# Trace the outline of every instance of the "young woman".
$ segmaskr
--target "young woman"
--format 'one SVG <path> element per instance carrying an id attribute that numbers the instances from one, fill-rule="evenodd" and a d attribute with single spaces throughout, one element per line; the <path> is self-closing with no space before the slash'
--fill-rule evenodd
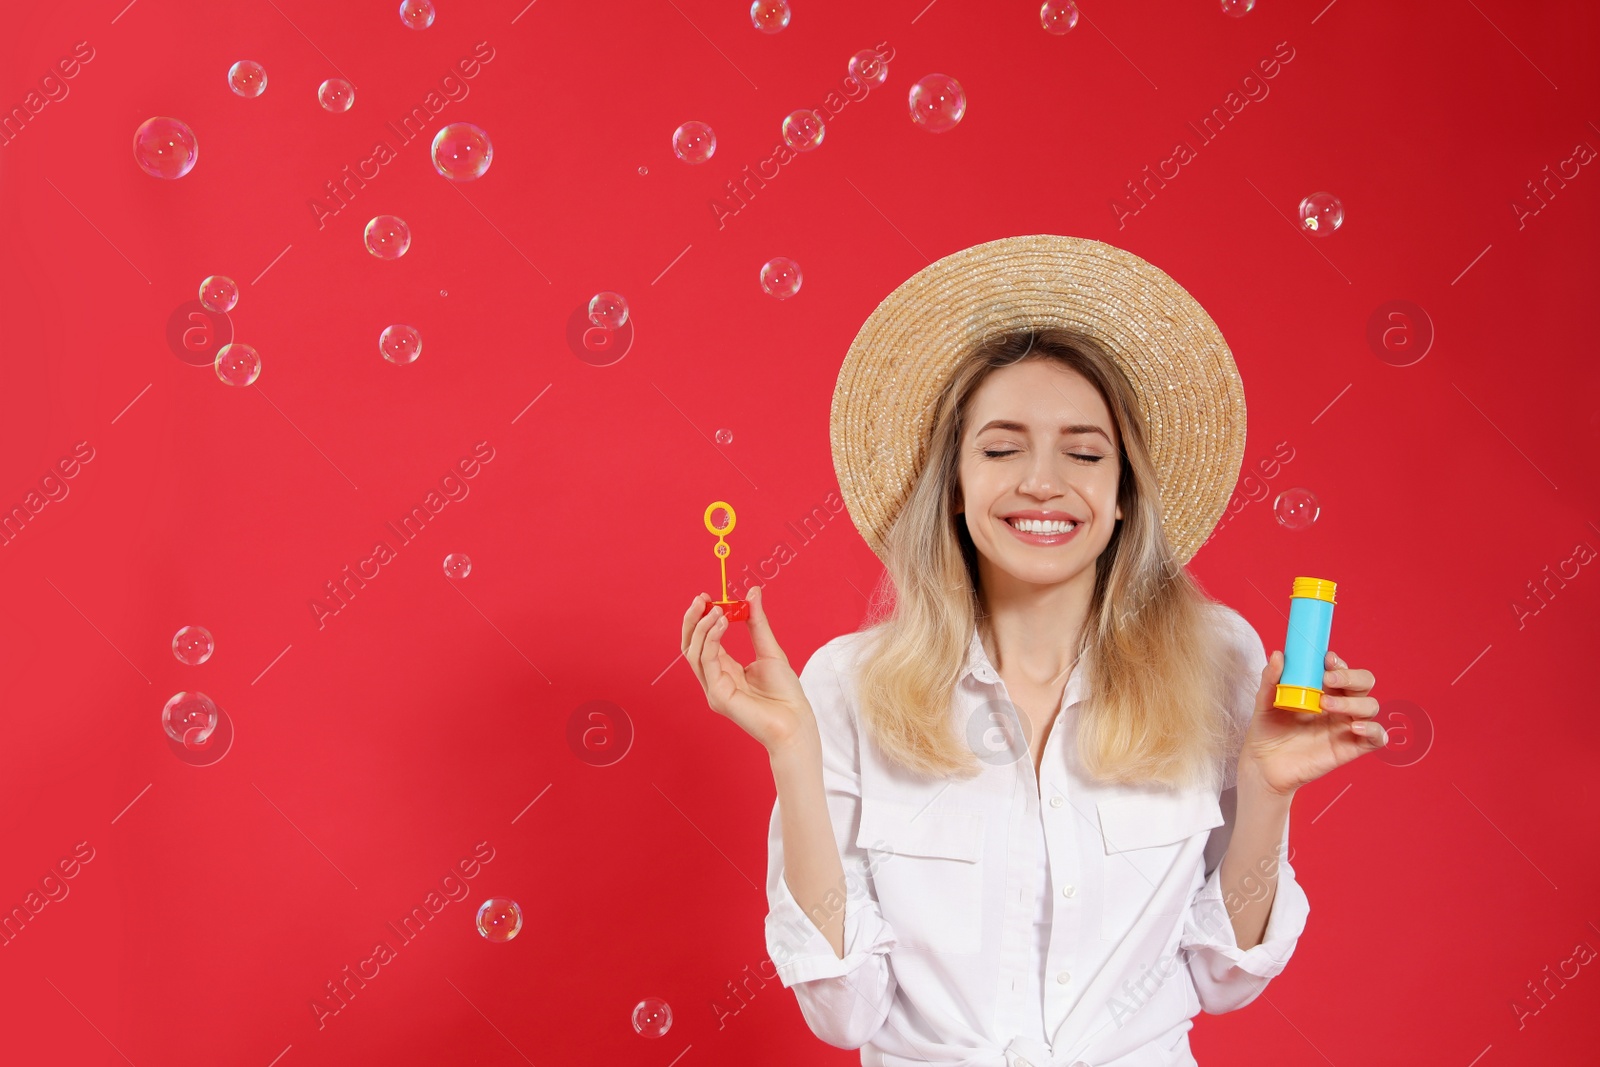
<path id="1" fill-rule="evenodd" d="M 1205 318 L 1174 281 L 1121 250 L 1077 239 L 1030 237 L 990 243 L 938 262 L 896 291 L 858 336 L 834 402 L 834 453 L 853 518 L 885 563 L 894 603 L 869 628 L 828 641 L 796 676 L 773 634 L 759 587 L 748 592 L 754 663 L 741 667 L 720 644 L 729 622 L 700 595 L 683 618 L 682 645 L 711 705 L 767 747 L 778 793 L 769 830 L 767 949 L 815 1034 L 884 1067 L 1137 1067 L 1194 1064 L 1187 1037 L 1194 1015 L 1245 1006 L 1287 964 L 1310 908 L 1287 857 L 1289 805 L 1297 788 L 1385 743 L 1370 671 L 1352 669 L 1330 651 L 1320 715 L 1272 708 L 1282 664 L 1236 611 L 1206 597 L 1182 566 L 1221 515 L 1242 455 L 1243 398 L 1225 376 L 1196 387 L 1204 367 L 1233 366 L 1219 339 L 1144 350 L 1120 335 L 1113 324 L 1174 309 Z M 979 306 L 924 329 L 956 347 L 933 381 L 910 387 L 893 343 L 872 329 L 900 311 L 944 307 L 958 291 Z M 972 291 L 972 263 L 1006 264 L 989 283 L 1009 298 L 1021 289 L 1060 318 L 1103 321 L 1098 332 L 1066 324 L 1015 327 L 1016 304 Z M 1152 286 L 1145 309 L 1103 308 L 1073 283 L 1088 262 Z M 1167 446 L 1158 435 L 1217 437 L 1223 459 Z M 840 404 L 888 388 L 898 393 L 899 417 L 878 405 Z M 1161 485 L 1185 485 L 1189 508 L 1163 507 Z"/>

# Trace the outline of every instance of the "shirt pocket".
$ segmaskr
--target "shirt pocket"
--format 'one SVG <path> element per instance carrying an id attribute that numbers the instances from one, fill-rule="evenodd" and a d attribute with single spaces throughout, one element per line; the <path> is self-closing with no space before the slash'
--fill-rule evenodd
<path id="1" fill-rule="evenodd" d="M 984 817 L 980 811 L 949 808 L 929 810 L 867 796 L 863 798 L 856 845 L 867 851 L 880 911 L 894 931 L 900 945 L 953 955 L 970 955 L 980 951 L 982 933 Z"/>
<path id="2" fill-rule="evenodd" d="M 1160 925 L 1175 923 L 1187 908 L 1192 872 L 1173 871 L 1186 842 L 1198 835 L 1205 835 L 1224 822 L 1218 797 L 1207 791 L 1156 791 L 1101 799 L 1097 804 L 1103 850 L 1101 939 L 1111 941 L 1122 940 L 1137 923 L 1153 921 Z"/>

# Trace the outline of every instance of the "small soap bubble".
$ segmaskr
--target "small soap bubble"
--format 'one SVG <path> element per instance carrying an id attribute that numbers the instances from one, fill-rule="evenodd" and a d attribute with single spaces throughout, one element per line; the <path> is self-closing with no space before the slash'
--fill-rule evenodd
<path id="1" fill-rule="evenodd" d="M 515 901 L 503 898 L 490 898 L 483 903 L 477 911 L 476 920 L 477 929 L 484 938 L 492 942 L 501 943 L 508 942 L 516 936 L 522 927 L 523 920 L 521 909 Z"/>
<path id="2" fill-rule="evenodd" d="M 392 215 L 379 215 L 371 219 L 364 229 L 364 242 L 369 252 L 378 259 L 397 260 L 407 252 L 411 241 L 410 230 L 404 220 Z"/>
<path id="3" fill-rule="evenodd" d="M 648 168 L 644 166 L 638 166 L 638 173 L 642 176 L 648 175 Z"/>
<path id="4" fill-rule="evenodd" d="M 716 139 L 714 131 L 708 124 L 698 121 L 688 121 L 679 126 L 673 134 L 672 143 L 675 155 L 681 160 L 690 164 L 703 164 L 715 155 Z"/>
<path id="5" fill-rule="evenodd" d="M 318 99 L 321 106 L 327 111 L 334 113 L 348 111 L 353 104 L 354 90 L 350 83 L 340 78 L 330 78 L 321 83 L 318 90 Z"/>
<path id="6" fill-rule="evenodd" d="M 428 0 L 402 0 L 399 9 L 399 17 L 403 24 L 413 30 L 421 30 L 431 27 L 436 17 L 435 6 Z"/>
<path id="7" fill-rule="evenodd" d="M 817 112 L 805 108 L 791 113 L 782 122 L 782 135 L 785 142 L 789 147 L 797 151 L 810 151 L 820 146 L 824 138 L 825 128 L 823 120 Z"/>
<path id="8" fill-rule="evenodd" d="M 225 313 L 233 309 L 237 304 L 239 292 L 236 283 L 228 276 L 212 275 L 202 281 L 199 291 L 199 301 L 207 310 L 217 313 Z"/>
<path id="9" fill-rule="evenodd" d="M 1293 487 L 1283 491 L 1275 498 L 1273 507 L 1277 522 L 1286 529 L 1299 531 L 1310 528 L 1316 521 L 1320 513 L 1320 507 L 1316 496 L 1308 489 L 1301 487 Z"/>
<path id="10" fill-rule="evenodd" d="M 446 556 L 443 562 L 443 569 L 447 577 L 458 580 L 468 577 L 471 571 L 471 562 L 469 557 L 461 553 L 451 553 Z"/>
<path id="11" fill-rule="evenodd" d="M 888 65 L 875 50 L 865 49 L 855 54 L 848 62 L 848 72 L 869 88 L 884 85 L 888 75 Z"/>
<path id="12" fill-rule="evenodd" d="M 188 747 L 196 747 L 204 744 L 216 728 L 218 721 L 218 708 L 210 698 L 202 693 L 185 691 L 176 694 L 165 703 L 161 718 L 163 729 L 170 738 Z"/>
<path id="13" fill-rule="evenodd" d="M 260 63 L 249 60 L 242 60 L 233 64 L 228 71 L 228 83 L 233 92 L 241 97 L 252 98 L 260 96 L 267 86 L 267 75 L 265 69 Z"/>
<path id="14" fill-rule="evenodd" d="M 595 326 L 610 330 L 617 330 L 627 323 L 629 312 L 629 307 L 626 300 L 619 294 L 607 291 L 598 293 L 591 298 L 588 307 L 588 318 Z"/>
<path id="15" fill-rule="evenodd" d="M 778 33 L 789 25 L 791 18 L 791 7 L 785 0 L 754 0 L 750 8 L 750 17 L 755 28 L 766 34 Z"/>
<path id="16" fill-rule="evenodd" d="M 484 130 L 470 123 L 459 122 L 446 125 L 439 130 L 432 143 L 432 158 L 435 169 L 442 176 L 458 182 L 475 180 L 483 175 L 489 167 L 493 156 L 492 144 Z"/>
<path id="17" fill-rule="evenodd" d="M 150 176 L 166 179 L 179 179 L 191 171 L 197 159 L 198 145 L 193 130 L 183 121 L 169 117 L 160 116 L 149 118 L 136 129 L 133 148 L 137 164 Z"/>
<path id="18" fill-rule="evenodd" d="M 760 274 L 761 286 L 767 294 L 779 300 L 785 300 L 795 295 L 801 289 L 802 277 L 800 267 L 794 260 L 784 257 L 775 257 L 763 265 Z"/>
<path id="19" fill-rule="evenodd" d="M 1220 0 L 1221 10 L 1227 15 L 1234 17 L 1242 17 L 1253 9 L 1255 5 L 1255 0 Z"/>
<path id="20" fill-rule="evenodd" d="M 947 75 L 935 73 L 919 79 L 909 91 L 909 104 L 911 117 L 915 124 L 929 132 L 940 133 L 953 129 L 963 118 L 967 105 L 965 93 L 959 82 Z"/>
<path id="21" fill-rule="evenodd" d="M 1053 35 L 1063 35 L 1071 31 L 1079 21 L 1079 12 L 1075 4 L 1066 0 L 1045 0 L 1040 11 L 1041 22 L 1044 29 Z"/>
<path id="22" fill-rule="evenodd" d="M 637 1033 L 648 1038 L 658 1038 L 665 1035 L 670 1029 L 673 1021 L 671 1008 L 665 1001 L 655 997 L 646 997 L 635 1006 L 632 1013 L 632 1025 Z"/>
<path id="23" fill-rule="evenodd" d="M 398 365 L 403 365 L 415 361 L 420 354 L 422 346 L 420 332 L 410 325 L 396 324 L 384 329 L 380 335 L 379 344 L 381 353 L 385 359 Z"/>
<path id="24" fill-rule="evenodd" d="M 719 445 L 728 445 L 732 443 L 733 439 L 733 434 L 731 430 L 725 429 L 716 430 L 715 439 Z"/>
<path id="25" fill-rule="evenodd" d="M 1319 236 L 1326 236 L 1337 230 L 1342 223 L 1344 215 L 1342 204 L 1338 198 L 1328 192 L 1316 192 L 1304 198 L 1299 205 L 1299 215 L 1304 231 Z"/>
<path id="26" fill-rule="evenodd" d="M 214 650 L 214 641 L 210 632 L 204 627 L 189 625 L 178 630 L 172 640 L 172 649 L 175 656 L 179 661 L 188 665 L 201 665 L 210 658 Z"/>
<path id="27" fill-rule="evenodd" d="M 220 347 L 214 362 L 214 368 L 220 380 L 232 386 L 248 386 L 258 378 L 261 368 L 261 360 L 256 350 L 248 344 L 231 343 Z"/>

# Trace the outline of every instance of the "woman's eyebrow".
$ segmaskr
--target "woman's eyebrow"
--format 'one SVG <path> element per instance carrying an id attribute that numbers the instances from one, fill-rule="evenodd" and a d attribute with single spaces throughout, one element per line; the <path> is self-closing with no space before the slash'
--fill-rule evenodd
<path id="1" fill-rule="evenodd" d="M 1105 438 L 1108 444 L 1112 443 L 1110 438 L 1106 431 L 1097 425 L 1089 424 L 1070 424 L 1060 427 L 1061 434 L 1066 435 L 1096 433 Z M 1028 428 L 1025 424 L 1013 420 L 1001 419 L 995 419 L 987 423 L 976 432 L 980 435 L 991 429 L 1002 429 L 1020 432 L 1026 432 Z"/>

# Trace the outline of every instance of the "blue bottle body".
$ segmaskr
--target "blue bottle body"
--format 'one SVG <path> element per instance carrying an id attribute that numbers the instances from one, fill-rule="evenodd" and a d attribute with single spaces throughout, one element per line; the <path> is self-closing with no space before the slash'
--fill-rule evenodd
<path id="1" fill-rule="evenodd" d="M 1287 633 L 1284 644 L 1284 668 L 1279 684 L 1319 690 L 1323 688 L 1326 658 L 1329 647 L 1334 604 L 1330 601 L 1313 597 L 1292 597 Z"/>

